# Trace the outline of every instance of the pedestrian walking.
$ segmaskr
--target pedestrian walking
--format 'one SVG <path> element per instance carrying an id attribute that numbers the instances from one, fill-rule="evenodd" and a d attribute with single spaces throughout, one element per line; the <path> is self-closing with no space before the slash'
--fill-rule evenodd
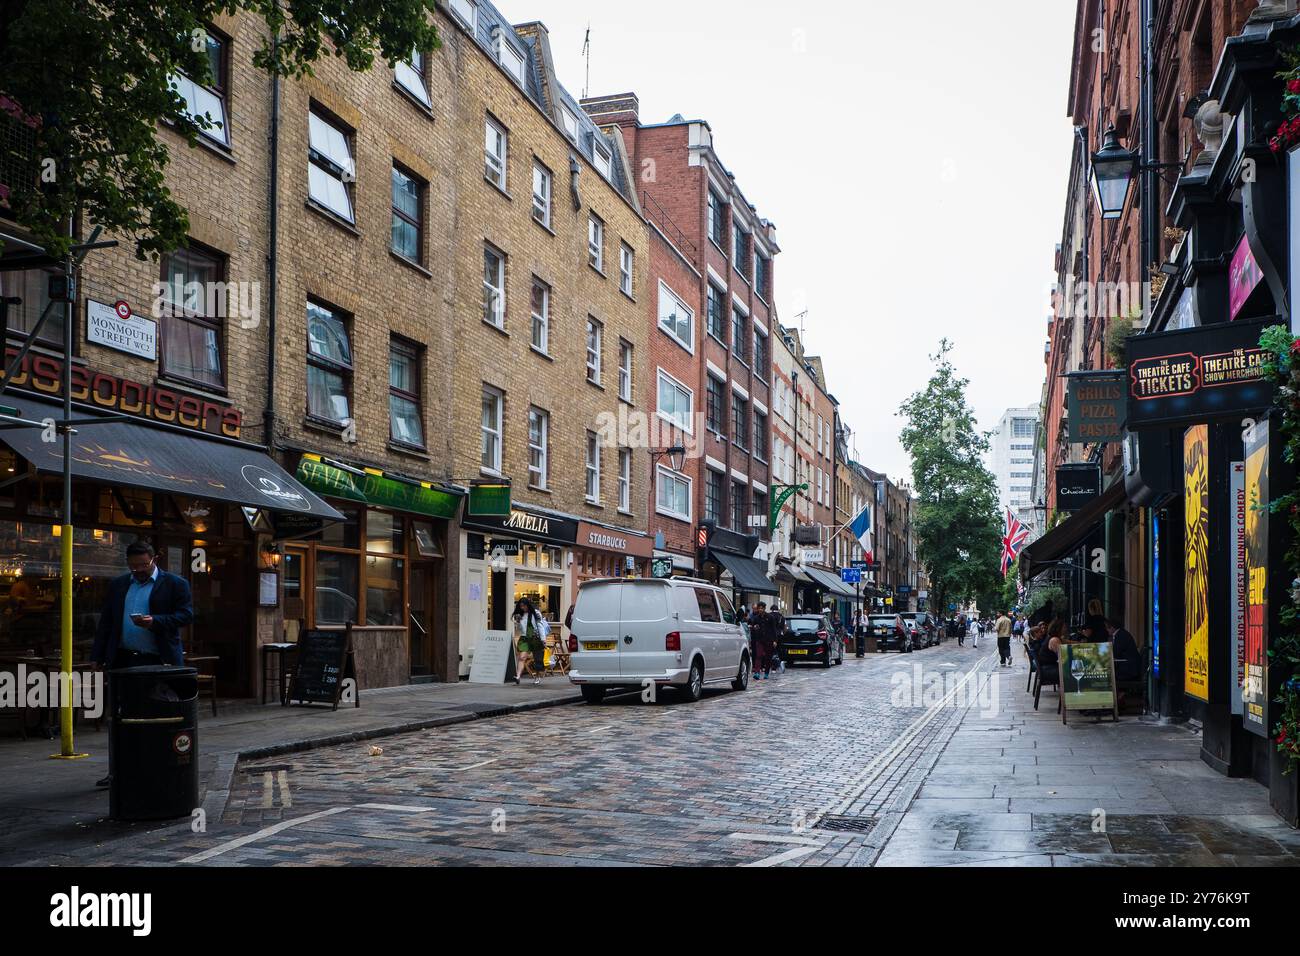
<path id="1" fill-rule="evenodd" d="M 525 598 L 517 602 L 513 616 L 517 637 L 517 669 L 516 684 L 520 683 L 521 676 L 532 676 L 534 685 L 540 685 L 545 672 L 545 640 L 550 628 L 529 599 Z"/>
<path id="2" fill-rule="evenodd" d="M 136 541 L 126 548 L 127 572 L 110 583 L 90 657 L 102 669 L 111 670 L 160 665 L 184 666 L 184 651 L 180 631 L 194 620 L 191 588 L 187 580 L 158 568 L 155 549 L 146 541 Z M 100 787 L 109 787 L 112 780 L 111 760 L 109 774 L 96 784 Z"/>
<path id="3" fill-rule="evenodd" d="M 766 608 L 765 603 L 760 601 L 750 617 L 750 626 L 753 645 L 753 675 L 755 680 L 769 679 L 772 665 L 772 658 L 775 648 L 771 636 L 773 621 Z"/>
<path id="4" fill-rule="evenodd" d="M 1011 653 L 1010 648 L 1013 629 L 1013 624 L 1008 612 L 1003 610 L 996 623 L 996 629 L 1000 662 L 1000 666 L 1011 666 Z"/>
<path id="5" fill-rule="evenodd" d="M 985 632 L 985 623 L 982 618 L 976 622 L 976 627 L 972 645 L 974 649 L 978 649 L 978 643 L 979 639 Z"/>

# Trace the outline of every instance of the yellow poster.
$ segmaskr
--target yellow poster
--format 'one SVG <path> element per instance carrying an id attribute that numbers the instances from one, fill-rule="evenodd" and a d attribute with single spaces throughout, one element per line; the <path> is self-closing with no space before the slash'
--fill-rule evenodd
<path id="1" fill-rule="evenodd" d="M 1199 425 L 1186 430 L 1184 450 L 1185 526 L 1185 694 L 1209 702 L 1208 655 L 1209 635 L 1208 590 L 1209 586 L 1208 525 L 1208 425 Z"/>

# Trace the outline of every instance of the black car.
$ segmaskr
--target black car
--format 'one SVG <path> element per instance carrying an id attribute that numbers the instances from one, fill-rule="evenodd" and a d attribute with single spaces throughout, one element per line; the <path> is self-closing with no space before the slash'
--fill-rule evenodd
<path id="1" fill-rule="evenodd" d="M 844 651 L 843 642 L 825 615 L 795 615 L 785 619 L 785 630 L 779 643 L 778 650 L 780 656 L 788 665 L 798 663 L 817 661 L 824 667 L 843 663 Z"/>
<path id="2" fill-rule="evenodd" d="M 913 632 L 913 638 L 914 646 L 924 649 L 939 643 L 940 636 L 933 622 L 925 612 L 903 612 L 901 616 L 906 624 Z"/>
<path id="3" fill-rule="evenodd" d="M 867 636 L 876 638 L 878 651 L 896 650 L 900 652 L 911 653 L 914 647 L 911 629 L 904 627 L 904 634 L 899 635 L 895 628 L 895 615 L 870 615 L 867 622 Z"/>

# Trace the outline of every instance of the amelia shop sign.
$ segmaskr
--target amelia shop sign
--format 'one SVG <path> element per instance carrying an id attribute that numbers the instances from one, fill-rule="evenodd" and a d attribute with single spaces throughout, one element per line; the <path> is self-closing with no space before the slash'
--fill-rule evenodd
<path id="1" fill-rule="evenodd" d="M 1196 423 L 1268 409 L 1272 400 L 1272 388 L 1264 376 L 1270 356 L 1258 343 L 1267 321 L 1210 325 L 1187 330 L 1134 336 L 1127 340 L 1128 378 L 1128 429 L 1133 430 L 1148 427 Z"/>

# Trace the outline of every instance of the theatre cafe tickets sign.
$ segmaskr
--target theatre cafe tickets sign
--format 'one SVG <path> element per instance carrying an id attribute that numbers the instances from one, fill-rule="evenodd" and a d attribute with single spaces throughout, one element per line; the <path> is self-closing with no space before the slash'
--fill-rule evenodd
<path id="1" fill-rule="evenodd" d="M 1199 327 L 1187 330 L 1134 336 L 1127 340 L 1128 390 L 1128 429 L 1198 423 L 1268 409 L 1272 399 L 1272 388 L 1265 375 L 1271 355 L 1258 344 L 1266 322 L 1243 322 Z"/>

